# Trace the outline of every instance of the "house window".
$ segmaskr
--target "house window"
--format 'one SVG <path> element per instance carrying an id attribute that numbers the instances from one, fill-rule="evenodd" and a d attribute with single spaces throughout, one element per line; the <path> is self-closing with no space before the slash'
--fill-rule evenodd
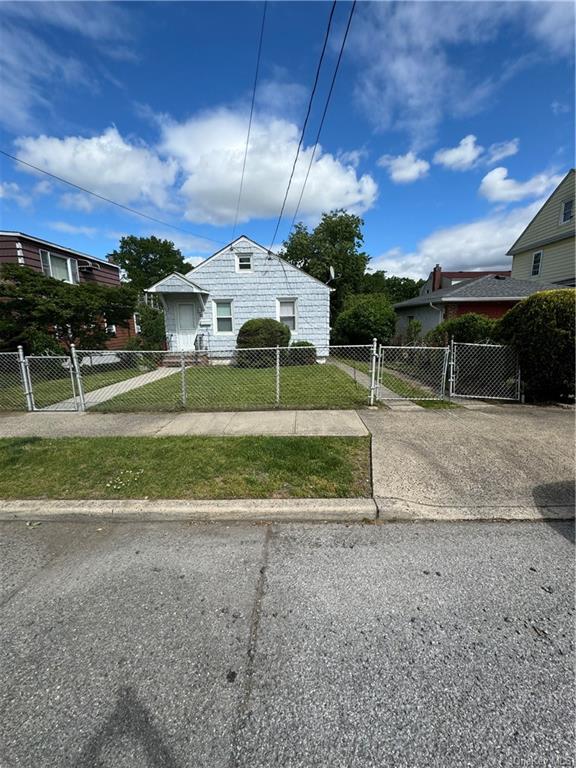
<path id="1" fill-rule="evenodd" d="M 141 329 L 141 317 L 139 313 L 134 313 L 133 317 L 134 329 L 136 334 L 141 334 L 142 330 Z"/>
<path id="2" fill-rule="evenodd" d="M 73 284 L 79 284 L 79 274 L 77 260 L 53 254 L 50 251 L 40 250 L 41 263 L 44 274 L 58 280 Z"/>
<path id="3" fill-rule="evenodd" d="M 533 254 L 533 260 L 532 265 L 531 276 L 539 276 L 541 271 L 542 254 L 543 255 L 542 251 L 538 251 Z"/>
<path id="4" fill-rule="evenodd" d="M 570 199 L 562 202 L 562 207 L 561 224 L 568 223 L 573 220 L 574 216 L 574 200 Z"/>
<path id="5" fill-rule="evenodd" d="M 278 320 L 288 326 L 291 331 L 296 331 L 296 300 L 292 299 L 278 299 Z"/>
<path id="6" fill-rule="evenodd" d="M 231 333 L 233 330 L 232 307 L 232 300 L 215 301 L 215 317 L 216 333 Z"/>
<path id="7" fill-rule="evenodd" d="M 237 272 L 252 272 L 252 254 L 248 253 L 242 254 L 237 254 Z"/>

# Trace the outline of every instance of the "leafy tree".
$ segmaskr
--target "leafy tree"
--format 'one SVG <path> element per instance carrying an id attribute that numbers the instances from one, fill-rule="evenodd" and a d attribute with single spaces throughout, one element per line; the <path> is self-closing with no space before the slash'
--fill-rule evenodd
<path id="1" fill-rule="evenodd" d="M 449 344 L 452 338 L 455 342 L 481 343 L 495 339 L 497 321 L 486 316 L 475 313 L 467 313 L 444 321 L 427 333 L 425 339 L 427 343 L 436 346 L 444 346 Z"/>
<path id="2" fill-rule="evenodd" d="M 379 270 L 372 273 L 368 273 L 363 276 L 362 287 L 362 293 L 382 293 L 386 295 L 392 304 L 398 303 L 405 300 L 418 296 L 420 288 L 424 281 L 420 280 L 416 281 L 410 278 L 394 276 L 387 277 L 385 271 Z"/>
<path id="3" fill-rule="evenodd" d="M 315 229 L 310 233 L 303 223 L 298 223 L 285 244 L 280 256 L 325 283 L 330 280 L 330 267 L 333 267 L 336 277 L 330 285 L 333 289 L 330 301 L 330 317 L 332 325 L 344 306 L 348 296 L 362 292 L 364 273 L 370 257 L 361 249 L 363 242 L 362 226 L 364 222 L 361 218 L 342 209 L 323 214 L 320 222 Z"/>
<path id="4" fill-rule="evenodd" d="M 576 292 L 572 289 L 560 289 L 539 292 L 519 302 L 502 317 L 497 328 L 500 340 L 515 347 L 519 356 L 520 367 L 527 397 L 533 400 L 574 400 L 575 382 L 575 334 L 576 314 L 575 310 Z"/>
<path id="5" fill-rule="evenodd" d="M 28 353 L 68 349 L 72 342 L 86 348 L 103 348 L 107 339 L 105 323 L 126 326 L 135 309 L 136 297 L 133 291 L 126 287 L 110 288 L 94 284 L 71 285 L 18 265 L 4 265 L 0 277 L 0 345 L 5 349 L 14 349 L 21 344 Z"/>
<path id="6" fill-rule="evenodd" d="M 386 296 L 382 294 L 356 295 L 349 298 L 343 311 L 339 314 L 334 327 L 334 335 L 337 344 L 370 344 L 375 336 L 382 343 L 388 343 L 393 335 L 395 327 L 395 313 Z"/>
<path id="7" fill-rule="evenodd" d="M 177 249 L 172 241 L 160 239 L 156 237 L 137 237 L 133 235 L 121 238 L 119 248 L 108 255 L 108 259 L 122 269 L 131 287 L 136 291 L 140 293 L 173 272 L 184 274 L 190 271 L 192 267 L 184 259 L 179 249 Z"/>

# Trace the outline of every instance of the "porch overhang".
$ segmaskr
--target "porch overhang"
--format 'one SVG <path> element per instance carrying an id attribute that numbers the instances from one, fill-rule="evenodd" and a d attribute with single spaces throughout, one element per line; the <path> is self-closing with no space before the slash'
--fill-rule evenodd
<path id="1" fill-rule="evenodd" d="M 152 293 L 166 295 L 196 294 L 205 297 L 209 296 L 209 292 L 193 281 L 180 273 L 172 273 L 144 291 L 147 293 Z"/>

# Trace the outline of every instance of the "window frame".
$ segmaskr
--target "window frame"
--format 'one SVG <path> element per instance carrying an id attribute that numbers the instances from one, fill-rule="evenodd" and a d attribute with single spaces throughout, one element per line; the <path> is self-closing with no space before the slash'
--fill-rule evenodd
<path id="1" fill-rule="evenodd" d="M 276 300 L 276 317 L 277 321 L 287 325 L 291 333 L 297 334 L 299 325 L 298 318 L 298 299 L 295 297 L 278 297 Z M 294 317 L 294 328 L 292 328 L 282 319 L 281 310 L 281 304 L 284 302 L 291 302 L 293 305 L 293 315 L 288 316 L 284 314 L 284 317 Z"/>
<path id="2" fill-rule="evenodd" d="M 531 277 L 540 277 L 542 270 L 543 250 L 538 250 L 540 251 L 533 252 L 532 256 Z M 537 256 L 539 257 L 538 262 L 538 271 L 534 272 L 535 265 L 535 261 Z"/>
<path id="3" fill-rule="evenodd" d="M 55 253 L 45 249 L 39 249 L 39 253 L 41 265 L 41 269 L 44 274 L 55 279 L 68 284 L 75 285 L 80 284 L 80 279 L 77 261 L 70 257 Z M 66 264 L 68 276 L 68 280 L 63 280 L 53 275 L 52 258 L 63 260 Z M 48 272 L 45 271 L 47 266 Z"/>
<path id="4" fill-rule="evenodd" d="M 220 298 L 218 299 L 213 299 L 212 301 L 213 319 L 214 335 L 223 336 L 234 336 L 234 302 L 232 298 Z M 217 309 L 217 304 L 223 304 L 227 302 L 230 306 L 230 313 L 229 317 L 223 318 L 218 318 Z M 231 319 L 231 331 L 220 331 L 218 327 L 218 319 Z"/>
<path id="5" fill-rule="evenodd" d="M 248 274 L 253 272 L 253 252 L 237 252 L 235 255 L 235 265 L 236 273 L 241 274 Z M 240 268 L 240 258 L 248 259 L 250 260 L 249 264 L 249 268 Z"/>
<path id="6" fill-rule="evenodd" d="M 571 197 L 561 202 L 560 213 L 560 222 L 559 220 L 560 225 L 564 225 L 569 224 L 574 221 L 574 201 Z M 572 216 L 568 219 L 564 218 L 565 213 L 565 209 L 568 204 L 571 204 L 572 208 Z"/>

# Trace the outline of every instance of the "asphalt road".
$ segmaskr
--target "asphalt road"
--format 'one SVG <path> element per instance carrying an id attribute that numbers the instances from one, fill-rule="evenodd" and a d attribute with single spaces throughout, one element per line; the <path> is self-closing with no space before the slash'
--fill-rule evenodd
<path id="1" fill-rule="evenodd" d="M 0 524 L 0 766 L 35 768 L 146 768 L 299 766 L 425 768 L 514 766 L 548 768 L 573 765 L 573 525 L 538 523 L 448 523 L 369 525 L 233 525 L 45 523 L 33 529 L 20 522 Z"/>

